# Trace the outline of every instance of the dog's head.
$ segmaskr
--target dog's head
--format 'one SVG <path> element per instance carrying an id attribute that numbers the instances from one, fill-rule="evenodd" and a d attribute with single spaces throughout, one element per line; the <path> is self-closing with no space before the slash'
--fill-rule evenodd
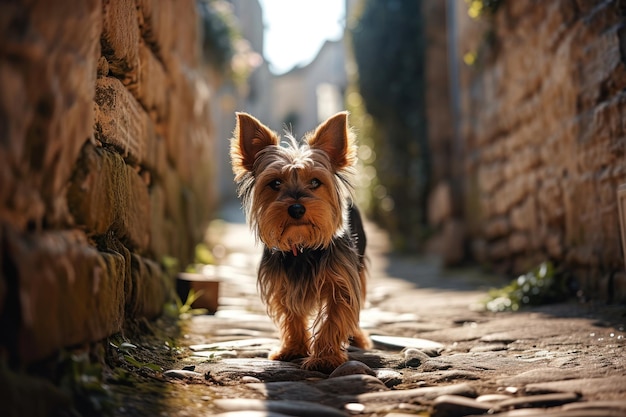
<path id="1" fill-rule="evenodd" d="M 334 237 L 342 234 L 346 226 L 346 210 L 350 200 L 351 178 L 356 158 L 356 148 L 347 120 L 348 112 L 340 112 L 321 124 L 299 144 L 291 135 L 282 147 L 279 137 L 255 118 L 245 113 L 237 113 L 237 125 L 231 143 L 231 159 L 239 194 L 243 201 L 248 220 L 262 242 L 269 248 L 296 253 L 302 249 L 327 247 Z"/>

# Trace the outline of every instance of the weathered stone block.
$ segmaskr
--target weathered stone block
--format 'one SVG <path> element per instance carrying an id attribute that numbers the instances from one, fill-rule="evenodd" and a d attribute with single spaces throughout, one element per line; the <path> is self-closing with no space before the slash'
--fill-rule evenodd
<path id="1" fill-rule="evenodd" d="M 137 163 L 141 163 L 145 158 L 147 145 L 151 138 L 149 134 L 154 132 L 149 129 L 150 119 L 138 103 L 120 81 L 114 78 L 104 77 L 98 79 L 96 83 L 95 106 L 95 126 L 96 138 L 102 142 L 114 146 L 124 156 Z"/>
<path id="2" fill-rule="evenodd" d="M 515 232 L 508 237 L 508 247 L 511 253 L 520 253 L 528 250 L 530 245 L 529 238 L 527 234 L 519 232 Z"/>
<path id="3" fill-rule="evenodd" d="M 17 293 L 8 295 L 19 300 L 19 310 L 7 314 L 16 313 L 15 320 L 19 320 L 13 348 L 21 361 L 28 362 L 45 357 L 61 347 L 98 340 L 120 330 L 124 314 L 124 258 L 113 253 L 100 253 L 92 247 L 83 233 L 75 230 L 70 231 L 21 234 L 7 227 L 6 240 L 6 256 L 10 257 L 13 268 L 13 278 L 16 283 Z"/>
<path id="4" fill-rule="evenodd" d="M 162 64 L 154 55 L 152 51 L 142 41 L 139 47 L 139 60 L 140 62 L 137 82 L 128 86 L 129 89 L 146 110 L 150 113 L 151 119 L 157 122 L 162 121 L 168 111 L 169 105 L 168 97 L 169 99 L 170 82 Z"/>
<path id="5" fill-rule="evenodd" d="M 164 223 L 166 215 L 165 206 L 165 197 L 163 189 L 160 184 L 156 184 L 151 187 L 149 192 L 150 202 L 150 209 L 151 225 L 150 227 L 152 231 L 158 231 L 158 233 L 153 233 L 151 236 L 149 248 L 153 258 L 160 261 L 164 256 L 169 254 L 169 243 L 164 232 L 165 228 Z"/>
<path id="6" fill-rule="evenodd" d="M 484 231 L 484 236 L 489 239 L 499 238 L 506 235 L 510 232 L 511 228 L 510 222 L 507 216 L 499 216 L 498 217 L 494 217 L 488 220 L 485 226 Z"/>
<path id="7" fill-rule="evenodd" d="M 535 199 L 533 195 L 529 194 L 521 204 L 512 209 L 510 217 L 511 221 L 511 225 L 513 229 L 523 231 L 532 230 L 536 230 L 537 226 L 537 219 Z"/>
<path id="8" fill-rule="evenodd" d="M 140 257 L 135 254 L 131 254 L 131 275 L 129 278 L 132 283 L 131 288 L 133 289 L 127 294 L 126 303 L 126 316 L 130 318 L 135 317 L 140 317 L 153 318 L 159 315 L 167 298 L 171 293 L 172 286 L 157 263 L 148 259 Z"/>
<path id="9" fill-rule="evenodd" d="M 430 225 L 436 227 L 440 226 L 445 220 L 449 219 L 452 214 L 452 203 L 451 192 L 449 183 L 444 181 L 436 185 L 429 197 L 428 206 L 428 220 Z"/>
<path id="10" fill-rule="evenodd" d="M 209 122 L 211 118 L 209 103 L 210 93 L 207 82 L 203 78 L 200 72 L 186 68 L 177 62 L 171 69 L 171 78 L 173 82 L 173 87 L 170 98 L 170 111 L 168 112 L 164 134 L 169 164 L 174 167 L 183 183 L 191 184 L 196 175 L 192 167 L 201 168 L 201 161 L 211 158 L 209 137 L 211 137 Z M 180 140 L 181 136 L 189 139 L 185 141 Z"/>
<path id="11" fill-rule="evenodd" d="M 137 0 L 141 33 L 142 37 L 157 56 L 165 65 L 169 69 L 173 62 L 180 61 L 193 67 L 198 67 L 200 60 L 199 35 L 195 1 L 191 0 Z"/>
<path id="12" fill-rule="evenodd" d="M 90 144 L 86 144 L 77 166 L 76 172 L 68 192 L 68 199 L 72 213 L 77 223 L 84 226 L 89 235 L 100 235 L 111 232 L 129 247 L 141 252 L 147 249 L 150 235 L 150 202 L 146 185 L 136 171 L 125 164 L 123 158 L 119 155 L 101 148 L 95 148 Z"/>
<path id="13" fill-rule="evenodd" d="M 503 183 L 504 177 L 502 174 L 502 164 L 485 164 L 478 167 L 478 179 L 481 190 L 485 193 L 490 194 L 499 186 Z"/>
<path id="14" fill-rule="evenodd" d="M 547 253 L 552 259 L 562 259 L 564 254 L 563 240 L 561 234 L 553 231 L 548 231 L 544 239 L 544 246 Z"/>
<path id="15" fill-rule="evenodd" d="M 498 189 L 494 195 L 493 214 L 503 214 L 508 212 L 525 198 L 527 194 L 536 189 L 535 172 L 531 171 L 524 175 L 518 176 L 510 181 L 504 186 Z"/>
<path id="16" fill-rule="evenodd" d="M 102 53 L 106 57 L 109 64 L 109 70 L 127 84 L 135 83 L 138 75 L 139 61 L 139 55 L 138 51 L 140 36 L 136 6 L 134 0 L 103 0 L 102 11 L 103 22 L 102 33 Z"/>
<path id="17" fill-rule="evenodd" d="M 174 39 L 176 35 L 175 26 L 176 6 L 174 1 L 170 0 L 137 0 L 137 6 L 138 10 L 141 35 L 147 44 L 163 62 L 169 62 L 171 59 L 170 55 L 173 49 Z"/>

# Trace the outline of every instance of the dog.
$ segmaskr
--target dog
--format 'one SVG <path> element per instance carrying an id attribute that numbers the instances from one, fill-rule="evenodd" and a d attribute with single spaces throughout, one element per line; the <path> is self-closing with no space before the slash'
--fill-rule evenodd
<path id="1" fill-rule="evenodd" d="M 263 255 L 258 271 L 258 289 L 270 316 L 280 328 L 281 347 L 269 355 L 270 359 L 284 361 L 302 360 L 303 369 L 330 372 L 347 360 L 348 344 L 364 349 L 371 347 L 369 339 L 359 326 L 359 317 L 366 295 L 365 235 L 360 214 L 353 202 L 353 180 L 357 156 L 354 136 L 348 124 L 348 112 L 340 112 L 326 120 L 299 142 L 289 133 L 282 145 L 278 135 L 248 113 L 236 113 L 237 120 L 230 148 L 232 166 L 239 196 L 249 224 L 263 245 Z"/>

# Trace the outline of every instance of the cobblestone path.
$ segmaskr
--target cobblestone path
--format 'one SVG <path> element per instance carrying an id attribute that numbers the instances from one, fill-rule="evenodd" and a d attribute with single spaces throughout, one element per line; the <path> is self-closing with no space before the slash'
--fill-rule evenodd
<path id="1" fill-rule="evenodd" d="M 471 416 L 475 415 L 520 416 L 626 416 L 626 309 L 622 306 L 586 305 L 575 303 L 552 305 L 516 313 L 489 313 L 476 308 L 490 287 L 503 284 L 472 270 L 443 271 L 434 260 L 397 258 L 387 254 L 387 235 L 368 224 L 368 251 L 371 265 L 367 305 L 361 316 L 362 325 L 371 335 L 375 347 L 369 351 L 350 350 L 350 360 L 329 375 L 302 370 L 297 364 L 267 360 L 267 353 L 278 344 L 276 331 L 257 295 L 255 273 L 260 251 L 244 223 L 226 222 L 211 228 L 211 239 L 224 255 L 217 266 L 207 267 L 206 274 L 220 277 L 220 305 L 216 314 L 196 316 L 186 321 L 180 347 L 184 354 L 177 365 L 163 373 L 164 394 L 160 414 L 170 416 L 348 416 Z M 120 409 L 120 414 L 134 415 L 133 411 Z"/>

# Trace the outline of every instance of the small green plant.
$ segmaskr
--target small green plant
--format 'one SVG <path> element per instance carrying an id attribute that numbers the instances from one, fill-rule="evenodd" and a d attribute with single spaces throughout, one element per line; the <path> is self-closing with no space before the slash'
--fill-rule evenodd
<path id="1" fill-rule="evenodd" d="M 525 274 L 513 280 L 505 287 L 498 289 L 493 289 L 489 291 L 488 297 L 484 302 L 485 309 L 493 312 L 510 311 L 516 311 L 525 306 L 546 304 L 564 299 L 569 295 L 563 280 L 555 271 L 551 262 L 543 262 L 539 266 Z"/>
<path id="2" fill-rule="evenodd" d="M 214 264 L 215 262 L 213 255 L 211 251 L 208 246 L 204 243 L 199 243 L 195 248 L 195 262 L 199 264 L 207 265 Z"/>
<path id="3" fill-rule="evenodd" d="M 173 302 L 168 302 L 165 306 L 165 312 L 172 317 L 175 317 L 183 319 L 195 315 L 206 314 L 208 310 L 203 308 L 193 308 L 192 304 L 202 295 L 203 291 L 195 291 L 194 289 L 190 289 L 184 304 L 178 295 L 174 294 L 174 298 Z"/>

